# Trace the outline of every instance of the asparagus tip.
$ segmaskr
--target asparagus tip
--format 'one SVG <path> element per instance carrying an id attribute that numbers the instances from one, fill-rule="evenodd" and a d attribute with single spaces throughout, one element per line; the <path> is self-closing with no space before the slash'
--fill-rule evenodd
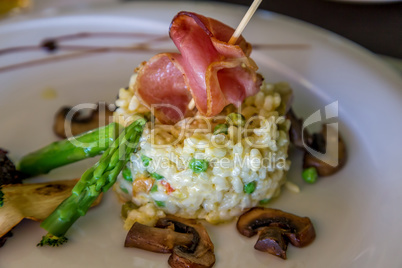
<path id="1" fill-rule="evenodd" d="M 67 242 L 68 240 L 68 238 L 64 236 L 60 236 L 60 237 L 52 235 L 52 234 L 49 233 L 44 236 L 43 236 L 41 241 L 36 245 L 39 246 L 48 246 L 57 247 Z"/>

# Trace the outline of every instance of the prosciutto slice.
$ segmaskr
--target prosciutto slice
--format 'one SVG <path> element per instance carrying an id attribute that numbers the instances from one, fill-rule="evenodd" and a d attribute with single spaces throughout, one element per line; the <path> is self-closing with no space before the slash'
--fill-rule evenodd
<path id="1" fill-rule="evenodd" d="M 170 28 L 170 36 L 180 53 L 163 53 L 155 55 L 139 69 L 135 89 L 136 94 L 145 106 L 151 109 L 160 122 L 168 124 L 175 123 L 187 116 L 191 116 L 194 112 L 187 108 L 192 98 L 198 110 L 201 114 L 209 117 L 219 114 L 227 104 L 233 104 L 238 107 L 246 97 L 256 94 L 259 90 L 263 78 L 256 72 L 258 68 L 250 57 L 251 45 L 241 36 L 234 46 L 227 43 L 233 33 L 234 29 L 216 20 L 192 12 L 180 12 L 173 19 Z"/>

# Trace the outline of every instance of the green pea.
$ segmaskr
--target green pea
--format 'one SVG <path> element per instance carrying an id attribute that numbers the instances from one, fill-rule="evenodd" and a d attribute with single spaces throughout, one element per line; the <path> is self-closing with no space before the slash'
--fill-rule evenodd
<path id="1" fill-rule="evenodd" d="M 130 168 L 127 167 L 127 166 L 123 169 L 122 174 L 123 177 L 126 181 L 133 182 L 132 174 Z"/>
<path id="2" fill-rule="evenodd" d="M 150 190 L 150 192 L 155 192 L 159 189 L 158 188 L 157 184 L 154 184 Z"/>
<path id="3" fill-rule="evenodd" d="M 135 205 L 135 204 L 130 201 L 126 202 L 126 203 L 122 205 L 121 214 L 122 218 L 126 219 L 128 214 L 130 211 L 138 208 L 139 207 Z"/>
<path id="4" fill-rule="evenodd" d="M 228 134 L 228 125 L 226 124 L 219 124 L 215 126 L 213 134 L 215 135 L 220 134 Z"/>
<path id="5" fill-rule="evenodd" d="M 318 177 L 318 175 L 317 171 L 315 167 L 311 167 L 303 170 L 302 175 L 303 178 L 305 182 L 312 184 L 316 182 Z"/>
<path id="6" fill-rule="evenodd" d="M 244 193 L 250 194 L 254 192 L 256 187 L 256 183 L 257 182 L 253 181 L 252 182 L 245 184 L 243 188 Z"/>
<path id="7" fill-rule="evenodd" d="M 120 189 L 125 193 L 128 194 L 129 193 L 127 189 L 121 186 L 120 185 Z"/>
<path id="8" fill-rule="evenodd" d="M 163 201 L 156 201 L 155 199 L 155 204 L 159 207 L 165 207 L 165 202 Z"/>
<path id="9" fill-rule="evenodd" d="M 163 176 L 159 174 L 154 172 L 155 173 L 150 173 L 150 176 L 157 180 L 160 180 L 165 178 Z"/>
<path id="10" fill-rule="evenodd" d="M 244 116 L 242 114 L 238 113 L 231 113 L 226 117 L 227 122 L 233 124 L 235 126 L 241 127 L 245 126 L 246 122 L 246 120 Z"/>
<path id="11" fill-rule="evenodd" d="M 151 160 L 152 162 L 152 158 L 148 157 L 144 155 L 141 155 L 141 159 L 143 163 L 144 166 L 147 167 L 149 166 L 150 162 Z"/>
<path id="12" fill-rule="evenodd" d="M 259 201 L 259 204 L 263 205 L 268 204 L 271 200 L 271 198 L 265 198 L 267 199 L 263 199 Z"/>
<path id="13" fill-rule="evenodd" d="M 190 162 L 188 167 L 194 171 L 194 173 L 198 173 L 205 172 L 208 168 L 208 161 L 200 159 L 197 159 L 193 158 Z"/>

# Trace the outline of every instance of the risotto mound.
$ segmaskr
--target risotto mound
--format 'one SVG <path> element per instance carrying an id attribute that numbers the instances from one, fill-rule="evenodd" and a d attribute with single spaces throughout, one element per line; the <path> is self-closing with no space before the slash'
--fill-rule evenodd
<path id="1" fill-rule="evenodd" d="M 194 117 L 185 118 L 174 125 L 164 125 L 158 122 L 149 122 L 145 128 L 140 141 L 140 148 L 132 155 L 126 168 L 115 185 L 115 190 L 123 201 L 132 201 L 138 208 L 128 211 L 125 226 L 128 230 L 135 221 L 146 224 L 152 224 L 159 218 L 171 213 L 179 217 L 204 219 L 211 223 L 219 223 L 240 215 L 243 210 L 268 201 L 279 194 L 281 187 L 286 181 L 286 174 L 290 165 L 288 154 L 289 139 L 288 132 L 291 123 L 284 117 L 286 102 L 292 91 L 287 83 L 269 84 L 264 82 L 261 89 L 256 95 L 247 97 L 239 109 L 229 104 L 218 116 L 206 118 L 196 113 Z M 134 94 L 135 75 L 132 76 L 129 87 L 120 89 L 116 104 L 118 108 L 115 113 L 115 120 L 123 124 L 134 121 L 139 115 L 150 112 L 138 99 Z M 228 119 L 233 114 L 241 116 L 243 123 Z"/>

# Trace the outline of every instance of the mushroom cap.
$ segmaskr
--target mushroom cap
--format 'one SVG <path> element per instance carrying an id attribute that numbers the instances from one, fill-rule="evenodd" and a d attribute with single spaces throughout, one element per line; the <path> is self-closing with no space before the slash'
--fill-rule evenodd
<path id="1" fill-rule="evenodd" d="M 308 129 L 303 129 L 303 119 L 297 118 L 296 114 L 294 113 L 293 109 L 290 108 L 287 113 L 286 116 L 287 119 L 290 120 L 291 124 L 289 131 L 289 137 L 291 142 L 295 147 L 304 151 L 305 151 L 305 147 L 304 144 L 310 144 L 312 139 L 310 133 L 306 130 Z M 304 141 L 303 143 L 303 139 L 304 137 Z"/>
<path id="2" fill-rule="evenodd" d="M 295 147 L 304 151 L 303 168 L 314 167 L 317 171 L 318 175 L 322 177 L 332 175 L 341 169 L 347 163 L 347 154 L 346 145 L 341 135 L 338 132 L 338 148 L 337 155 L 325 155 L 325 157 L 338 160 L 338 165 L 334 167 L 312 155 L 306 148 L 305 146 L 309 146 L 313 149 L 323 154 L 327 151 L 327 125 L 323 125 L 320 133 L 314 133 L 312 136 L 305 127 L 303 130 L 303 120 L 296 116 L 292 109 L 289 109 L 286 116 L 291 122 L 291 126 L 289 130 L 289 134 L 290 140 Z"/>
<path id="3" fill-rule="evenodd" d="M 255 207 L 241 215 L 237 223 L 237 229 L 243 236 L 251 237 L 258 233 L 262 228 L 271 227 L 277 227 L 283 230 L 283 235 L 289 240 L 291 244 L 297 247 L 302 247 L 311 243 L 316 236 L 314 226 L 308 217 L 301 217 L 277 209 L 267 208 Z"/>
<path id="4" fill-rule="evenodd" d="M 214 246 L 204 226 L 195 220 L 189 219 L 184 219 L 173 216 L 169 216 L 161 219 L 157 222 L 156 226 L 168 226 L 173 224 L 176 231 L 190 233 L 193 235 L 192 244 L 190 247 L 178 246 L 173 249 L 173 253 L 169 258 L 168 262 L 172 267 L 204 268 L 212 267 L 215 262 Z"/>
<path id="5" fill-rule="evenodd" d="M 181 251 L 177 248 L 173 249 L 173 253 L 169 258 L 168 262 L 171 267 L 178 268 L 208 268 L 213 266 L 215 262 L 215 256 L 213 252 L 214 251 L 208 251 L 203 254 L 202 257 L 193 255 L 195 254 L 185 253 Z"/>
<path id="6" fill-rule="evenodd" d="M 303 168 L 315 167 L 319 176 L 329 176 L 335 173 L 341 169 L 345 165 L 347 161 L 347 152 L 345 143 L 342 137 L 338 134 L 338 148 L 337 155 L 328 156 L 333 159 L 338 159 L 338 165 L 334 167 L 310 154 L 308 151 L 305 151 L 303 159 Z M 327 144 L 326 142 L 327 134 L 327 128 L 324 124 L 320 133 L 315 133 L 312 138 L 312 142 L 311 146 L 316 150 L 322 153 L 325 153 Z"/>
<path id="7" fill-rule="evenodd" d="M 127 247 L 135 247 L 150 251 L 162 253 L 172 253 L 168 261 L 172 267 L 205 268 L 212 267 L 215 262 L 214 247 L 204 226 L 195 220 L 185 219 L 173 216 L 169 216 L 159 219 L 154 228 L 138 223 L 134 224 L 127 235 L 125 245 Z"/>
<path id="8" fill-rule="evenodd" d="M 260 251 L 266 252 L 270 254 L 275 255 L 283 259 L 287 258 L 286 252 L 288 244 L 287 239 L 283 236 L 284 230 L 278 227 L 270 226 L 272 227 L 265 227 L 260 229 L 259 233 L 259 237 L 254 247 L 256 249 Z"/>
<path id="9" fill-rule="evenodd" d="M 70 135 L 75 136 L 93 129 L 101 127 L 100 123 L 103 122 L 106 124 L 110 123 L 112 121 L 113 113 L 108 107 L 110 106 L 105 103 L 97 103 L 95 109 L 84 115 L 84 113 L 82 110 L 72 111 L 72 107 L 63 107 L 59 109 L 55 116 L 53 128 L 54 133 L 59 137 L 64 139 L 70 137 Z M 70 133 L 66 133 L 65 127 L 67 122 L 70 126 Z M 67 118 L 67 115 L 72 112 L 72 118 Z"/>
<path id="10" fill-rule="evenodd" d="M 125 243 L 124 247 L 133 247 L 142 249 L 153 252 L 160 253 L 171 253 L 174 247 L 178 245 L 191 246 L 193 237 L 193 235 L 191 234 L 175 232 L 172 228 L 158 228 L 144 225 L 136 221 L 128 233 L 126 237 Z"/>

